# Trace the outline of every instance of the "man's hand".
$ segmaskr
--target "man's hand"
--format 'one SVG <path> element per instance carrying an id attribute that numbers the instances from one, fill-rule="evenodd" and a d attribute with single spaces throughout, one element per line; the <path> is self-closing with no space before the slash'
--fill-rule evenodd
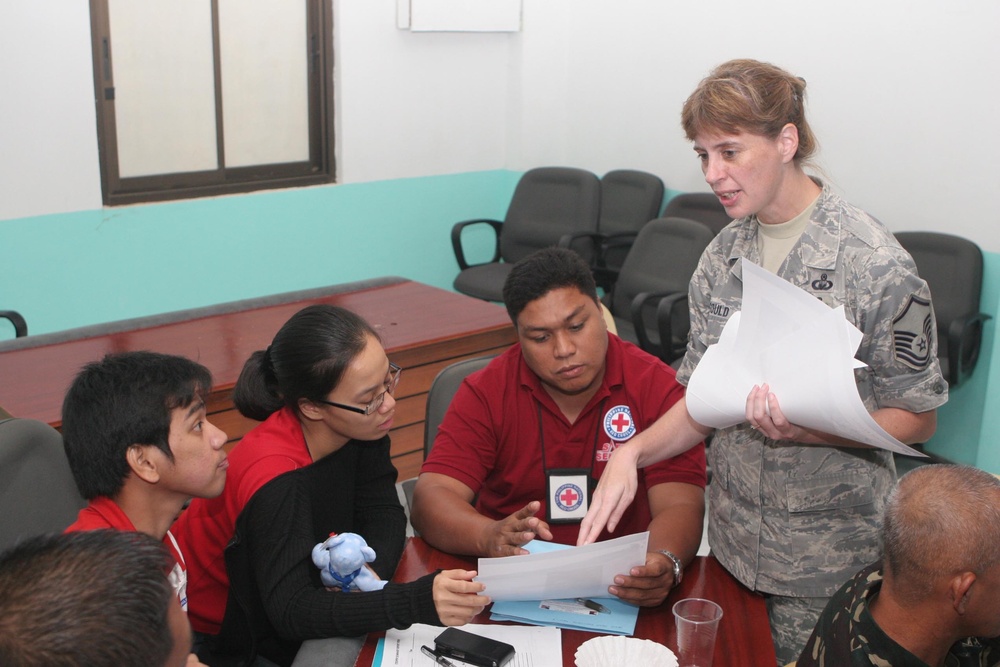
<path id="1" fill-rule="evenodd" d="M 435 608 L 442 623 L 447 626 L 463 625 L 469 622 L 485 608 L 492 601 L 488 596 L 478 594 L 485 589 L 484 584 L 471 580 L 477 575 L 477 571 L 455 570 L 446 570 L 439 573 L 433 580 L 432 593 Z"/>
<path id="2" fill-rule="evenodd" d="M 632 449 L 626 446 L 615 450 L 603 472 L 597 487 L 592 495 L 589 509 L 581 524 L 577 542 L 577 546 L 593 543 L 597 540 L 606 525 L 610 533 L 615 529 L 624 513 L 634 498 L 638 488 L 637 475 L 637 463 Z"/>
<path id="3" fill-rule="evenodd" d="M 608 588 L 610 593 L 624 601 L 641 606 L 657 606 L 663 603 L 674 586 L 673 563 L 665 555 L 655 552 L 648 552 L 645 565 L 632 568 L 628 575 L 616 575 L 614 579 L 614 585 Z"/>
<path id="4" fill-rule="evenodd" d="M 537 537 L 544 540 L 552 540 L 553 536 L 547 523 L 534 515 L 539 511 L 542 504 L 538 501 L 532 501 L 523 508 L 504 519 L 493 522 L 487 525 L 481 537 L 479 553 L 489 557 L 520 555 L 530 553 L 521 547 Z"/>

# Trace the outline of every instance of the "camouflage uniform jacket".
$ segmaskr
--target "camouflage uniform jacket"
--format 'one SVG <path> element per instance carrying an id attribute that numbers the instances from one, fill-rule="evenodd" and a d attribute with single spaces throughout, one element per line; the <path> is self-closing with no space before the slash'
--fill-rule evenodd
<path id="1" fill-rule="evenodd" d="M 878 562 L 865 568 L 844 584 L 828 603 L 796 664 L 800 667 L 928 667 L 925 663 L 887 636 L 872 618 L 869 608 L 870 600 L 880 591 L 883 576 Z M 975 647 L 971 648 L 956 643 L 945 659 L 945 667 L 994 667 L 1000 664 L 1000 639 L 984 640 L 971 640 Z"/>
<path id="2" fill-rule="evenodd" d="M 714 555 L 734 576 L 751 589 L 784 596 L 828 597 L 852 574 L 877 558 L 877 531 L 885 499 L 896 477 L 892 454 L 884 450 L 803 445 L 769 440 L 745 423 L 716 431 L 708 451 L 711 470 L 709 539 Z M 917 275 L 913 260 L 883 225 L 824 187 L 807 227 L 779 269 L 778 275 L 832 306 L 843 304 L 846 316 L 864 335 L 856 356 L 869 367 L 855 371 L 859 393 L 869 412 L 888 406 L 919 413 L 937 408 L 947 400 L 947 388 L 936 357 L 937 339 L 928 286 Z M 702 256 L 689 288 L 691 331 L 687 353 L 676 378 L 685 386 L 706 348 L 716 342 L 728 317 L 742 306 L 741 256 L 759 265 L 757 219 L 750 217 L 734 221 L 715 238 Z"/>

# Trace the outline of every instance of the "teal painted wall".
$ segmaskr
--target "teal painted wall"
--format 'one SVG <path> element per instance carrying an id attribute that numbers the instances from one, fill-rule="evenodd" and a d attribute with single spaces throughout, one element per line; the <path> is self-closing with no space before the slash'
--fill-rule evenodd
<path id="1" fill-rule="evenodd" d="M 985 324 L 981 355 L 972 377 L 956 389 L 950 389 L 949 402 L 938 411 L 938 431 L 926 446 L 927 450 L 953 461 L 973 465 L 995 473 L 1000 473 L 1000 454 L 997 435 L 1000 430 L 1000 401 L 996 395 L 1000 385 L 1000 353 L 997 349 L 996 327 L 1000 305 L 1000 254 L 985 253 L 983 291 L 980 309 L 994 318 Z"/>
<path id="2" fill-rule="evenodd" d="M 448 289 L 458 270 L 448 232 L 455 221 L 480 217 L 503 218 L 518 177 L 518 172 L 491 171 L 462 174 L 265 192 L 248 195 L 112 208 L 0 222 L 0 248 L 5 249 L 0 279 L 0 308 L 16 309 L 27 319 L 30 333 L 40 333 L 251 297 L 393 274 Z M 467 246 L 477 261 L 487 260 L 493 248 L 486 234 L 470 234 Z M 13 328 L 0 319 L 0 338 L 13 338 Z"/>
<path id="3" fill-rule="evenodd" d="M 450 229 L 455 221 L 481 217 L 502 219 L 520 173 L 499 170 L 461 174 L 288 190 L 36 217 L 0 222 L 0 246 L 5 254 L 0 274 L 0 307 L 18 310 L 27 318 L 32 334 L 385 275 L 398 275 L 450 290 L 457 268 L 450 242 Z M 972 379 L 951 393 L 949 403 L 939 411 L 939 428 L 926 449 L 947 458 L 1000 473 L 1000 401 L 995 397 L 1000 384 L 1000 354 L 995 333 L 1000 304 L 1000 255 L 987 253 L 982 310 L 995 318 L 987 324 L 982 356 Z M 492 234 L 473 229 L 465 238 L 471 261 L 486 261 L 492 251 Z M 13 337 L 13 328 L 0 319 L 0 339 Z"/>
<path id="4" fill-rule="evenodd" d="M 980 360 L 982 372 L 986 377 L 986 384 L 982 388 L 983 411 L 980 430 L 974 440 L 979 446 L 975 465 L 994 473 L 1000 473 L 1000 394 L 1000 350 L 1000 340 L 997 335 L 998 320 L 1000 320 L 1000 254 L 989 254 L 986 258 L 983 304 L 994 319 L 987 323 L 984 342 L 985 357 Z M 974 426 L 977 422 L 971 415 L 969 420 Z"/>

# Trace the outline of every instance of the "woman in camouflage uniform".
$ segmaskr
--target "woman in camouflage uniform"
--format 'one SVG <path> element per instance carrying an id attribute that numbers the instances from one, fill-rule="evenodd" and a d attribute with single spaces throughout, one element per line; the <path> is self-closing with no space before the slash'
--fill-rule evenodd
<path id="1" fill-rule="evenodd" d="M 856 356 L 868 366 L 855 372 L 859 393 L 872 416 L 887 432 L 905 443 L 925 442 L 936 429 L 936 408 L 948 399 L 936 355 L 937 343 L 929 290 L 908 254 L 880 222 L 848 203 L 803 169 L 817 145 L 804 113 L 805 81 L 767 63 L 735 59 L 716 68 L 686 100 L 681 123 L 700 161 L 706 180 L 734 221 L 715 238 L 702 256 L 689 288 L 691 337 L 677 380 L 686 385 L 707 347 L 716 342 L 728 318 L 742 307 L 741 257 L 760 265 L 832 306 L 844 305 L 846 317 L 865 335 Z M 790 424 L 781 411 L 779 399 L 763 384 L 748 395 L 745 423 L 715 432 L 708 455 L 711 468 L 709 541 L 717 559 L 747 587 L 766 594 L 779 665 L 796 658 L 830 595 L 849 577 L 878 556 L 877 530 L 884 504 L 896 474 L 891 453 Z M 710 433 L 691 419 L 682 400 L 647 431 L 617 451 L 595 495 L 590 514 L 581 527 L 581 544 L 606 523 L 615 526 L 617 509 L 628 504 L 636 465 L 642 466 L 684 450 Z"/>

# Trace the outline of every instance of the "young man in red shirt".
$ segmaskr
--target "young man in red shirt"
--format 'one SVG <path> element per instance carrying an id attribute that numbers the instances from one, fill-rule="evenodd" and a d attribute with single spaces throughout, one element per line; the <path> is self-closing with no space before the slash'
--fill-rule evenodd
<path id="1" fill-rule="evenodd" d="M 572 250 L 549 248 L 534 253 L 514 266 L 504 286 L 504 301 L 518 334 L 518 343 L 462 383 L 445 416 L 415 488 L 412 523 L 426 541 L 443 551 L 478 556 L 506 556 L 526 553 L 522 546 L 536 537 L 574 545 L 591 488 L 599 478 L 613 450 L 649 426 L 684 394 L 670 366 L 608 332 L 589 267 Z M 680 580 L 684 566 L 694 557 L 702 536 L 706 474 L 704 447 L 699 445 L 685 453 L 641 471 L 640 492 L 614 535 L 602 535 L 602 539 L 649 530 L 650 536 L 646 564 L 617 576 L 609 592 L 628 602 L 648 606 L 659 605 Z"/>
<path id="2" fill-rule="evenodd" d="M 205 400 L 211 386 L 211 374 L 203 365 L 181 357 L 150 352 L 130 352 L 110 355 L 85 367 L 74 380 L 63 402 L 62 433 L 69 463 L 80 494 L 90 502 L 66 532 L 100 529 L 112 529 L 143 532 L 163 542 L 176 561 L 168 576 L 183 610 L 187 610 L 187 577 L 184 557 L 168 529 L 191 497 L 216 497 L 223 491 L 228 463 L 224 449 L 227 435 L 207 420 Z"/>

